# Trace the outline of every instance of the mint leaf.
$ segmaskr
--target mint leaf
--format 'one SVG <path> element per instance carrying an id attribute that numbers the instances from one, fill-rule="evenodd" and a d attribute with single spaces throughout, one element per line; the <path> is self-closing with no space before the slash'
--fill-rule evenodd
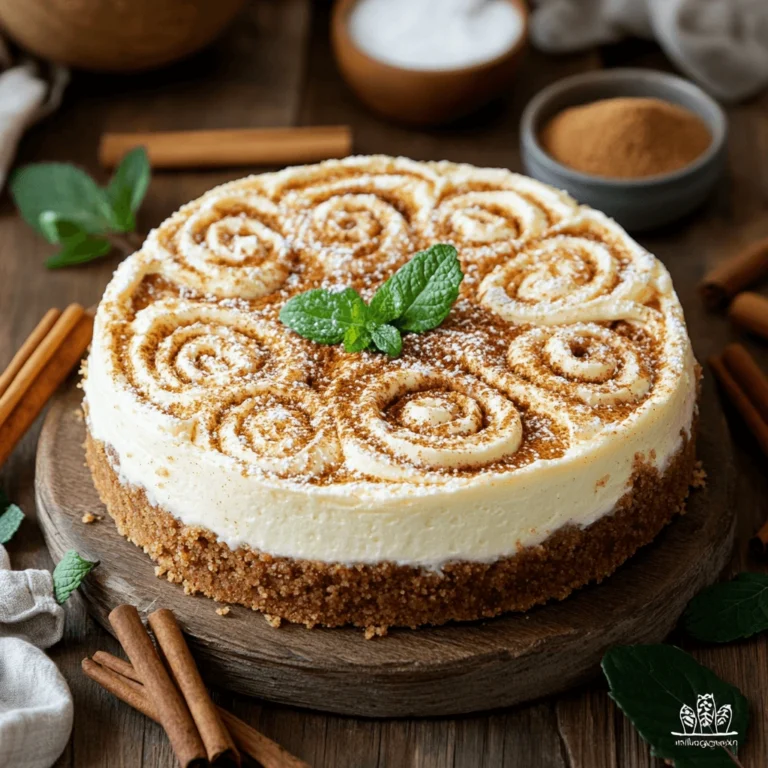
<path id="1" fill-rule="evenodd" d="M 704 590 L 694 597 L 688 605 L 682 618 L 682 625 L 689 635 L 701 641 L 722 643 L 749 637 L 760 632 L 768 630 L 768 574 L 756 573 L 740 573 L 732 581 L 716 584 Z"/>
<path id="2" fill-rule="evenodd" d="M 25 516 L 21 509 L 17 505 L 8 503 L 3 493 L 4 504 L 2 505 L 4 508 L 0 515 L 0 544 L 4 545 L 10 541 L 20 526 Z"/>
<path id="3" fill-rule="evenodd" d="M 343 340 L 346 352 L 358 352 L 372 345 L 391 356 L 398 356 L 402 350 L 401 330 L 418 332 L 433 329 L 445 319 L 457 297 L 463 276 L 455 247 L 450 245 L 438 244 L 416 255 L 385 282 L 373 296 L 368 306 L 354 289 L 348 288 L 340 292 L 331 292 L 325 289 L 314 289 L 293 297 L 283 307 L 280 313 L 280 321 L 302 336 L 322 344 L 335 344 Z"/>
<path id="4" fill-rule="evenodd" d="M 62 250 L 47 260 L 45 265 L 50 269 L 63 267 L 83 263 L 104 255 L 110 251 L 112 246 L 108 239 L 90 234 L 77 224 L 59 218 L 57 214 L 51 211 L 45 211 L 40 218 L 40 222 L 50 242 L 62 244 Z"/>
<path id="5" fill-rule="evenodd" d="M 368 329 L 363 326 L 356 325 L 352 325 L 345 331 L 343 339 L 345 352 L 354 353 L 359 352 L 368 347 L 371 341 L 371 334 Z"/>
<path id="6" fill-rule="evenodd" d="M 674 760 L 676 767 L 695 766 L 733 768 L 733 764 L 724 747 L 736 754 L 739 746 L 745 741 L 749 718 L 747 700 L 737 688 L 725 682 L 681 649 L 668 645 L 617 646 L 608 651 L 602 660 L 602 668 L 610 686 L 610 695 L 633 724 L 642 738 L 651 745 L 651 756 Z M 716 741 L 719 746 L 709 748 L 685 743 L 698 740 Z"/>
<path id="7" fill-rule="evenodd" d="M 98 565 L 98 561 L 94 562 L 86 560 L 79 555 L 75 550 L 68 550 L 53 571 L 54 594 L 57 602 L 62 605 L 70 596 L 73 591 L 78 588 L 87 574 Z"/>
<path id="8" fill-rule="evenodd" d="M 40 163 L 22 167 L 13 174 L 10 183 L 10 192 L 24 220 L 42 235 L 47 236 L 40 223 L 41 215 L 51 210 L 60 218 L 78 225 L 88 233 L 97 234 L 111 230 L 113 216 L 111 206 L 106 194 L 89 175 L 74 166 L 62 163 Z"/>
<path id="9" fill-rule="evenodd" d="M 114 174 L 106 189 L 106 195 L 111 205 L 116 226 L 122 231 L 133 231 L 136 225 L 135 220 L 135 213 L 139 208 L 148 188 L 151 174 L 149 161 L 146 151 L 143 147 L 137 147 L 126 154 Z"/>
<path id="10" fill-rule="evenodd" d="M 384 352 L 391 357 L 395 357 L 399 356 L 402 350 L 402 340 L 401 335 L 398 329 L 391 325 L 384 324 L 375 327 L 371 333 L 371 340 L 380 351 Z"/>
<path id="11" fill-rule="evenodd" d="M 281 322 L 302 336 L 322 344 L 334 344 L 340 342 L 351 327 L 365 329 L 368 318 L 368 308 L 359 295 L 354 289 L 348 288 L 340 292 L 332 292 L 325 289 L 314 289 L 293 297 L 283 306 L 279 315 Z"/>
<path id="12" fill-rule="evenodd" d="M 463 275 L 456 249 L 449 244 L 436 244 L 425 251 L 419 252 L 384 283 L 372 298 L 370 305 L 372 317 L 380 323 L 392 323 L 403 331 L 422 332 L 436 327 L 444 321 L 457 298 Z"/>

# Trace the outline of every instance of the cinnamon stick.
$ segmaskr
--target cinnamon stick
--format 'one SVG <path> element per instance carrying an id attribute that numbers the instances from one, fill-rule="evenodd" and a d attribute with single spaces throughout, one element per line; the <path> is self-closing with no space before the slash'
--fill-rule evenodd
<path id="1" fill-rule="evenodd" d="M 719 265 L 706 275 L 700 286 L 700 291 L 706 305 L 713 309 L 725 304 L 737 293 L 768 274 L 768 236 L 748 245 L 731 258 Z"/>
<path id="2" fill-rule="evenodd" d="M 709 363 L 727 398 L 739 412 L 759 444 L 764 453 L 768 457 L 768 426 L 741 386 L 732 375 L 720 357 L 713 357 L 709 359 Z"/>
<path id="3" fill-rule="evenodd" d="M 123 701 L 157 722 L 157 715 L 146 696 L 137 674 L 130 663 L 104 651 L 97 651 L 93 656 L 93 661 L 87 659 L 83 660 L 83 670 L 87 676 L 94 680 Z M 239 749 L 253 758 L 266 768 L 311 768 L 308 764 L 289 753 L 282 747 L 234 715 L 217 706 L 219 712 Z"/>
<path id="4" fill-rule="evenodd" d="M 23 366 L 48 334 L 61 315 L 58 309 L 53 308 L 46 313 L 22 345 L 0 377 L 0 397 L 4 394 Z"/>
<path id="5" fill-rule="evenodd" d="M 120 605 L 109 614 L 110 624 L 144 685 L 147 696 L 157 710 L 159 721 L 168 736 L 171 745 L 182 768 L 205 765 L 207 760 L 205 748 L 187 706 L 170 678 L 157 653 L 135 607 L 130 605 Z"/>
<path id="6" fill-rule="evenodd" d="M 762 371 L 753 357 L 744 346 L 738 343 L 732 343 L 725 347 L 722 355 L 722 359 L 728 370 L 747 396 L 764 421 L 768 424 L 768 378 Z"/>
<path id="7" fill-rule="evenodd" d="M 49 356 L 48 349 L 42 354 L 32 353 L 0 400 L 16 403 L 10 410 L 5 405 L 6 416 L 0 423 L 0 465 L 4 462 L 43 409 L 46 403 L 75 366 L 79 363 L 91 340 L 93 331 L 93 317 L 87 313 L 83 313 L 82 308 L 75 305 L 75 309 L 68 309 L 55 324 L 45 341 L 55 332 L 54 340 L 58 343 Z M 61 338 L 62 327 L 67 327 L 71 330 L 65 338 Z M 74 326 L 70 327 L 71 319 L 77 316 Z M 64 320 L 67 325 L 60 325 Z M 68 315 L 66 322 L 64 314 Z"/>
<path id="8" fill-rule="evenodd" d="M 221 759 L 240 765 L 240 755 L 235 745 L 207 691 L 194 660 L 173 613 L 167 609 L 160 609 L 148 616 L 148 622 L 154 634 L 161 652 L 190 711 L 206 750 L 209 762 L 213 763 Z"/>
<path id="9" fill-rule="evenodd" d="M 5 421 L 13 409 L 22 399 L 32 383 L 66 340 L 84 313 L 83 307 L 77 304 L 71 304 L 64 311 L 25 362 L 15 376 L 0 399 L 0 424 Z"/>
<path id="10" fill-rule="evenodd" d="M 146 695 L 142 685 L 88 658 L 84 658 L 81 663 L 81 668 L 85 675 L 99 684 L 105 689 L 130 706 L 156 722 L 160 723 L 160 717 L 157 710 Z"/>
<path id="11" fill-rule="evenodd" d="M 733 300 L 728 311 L 729 318 L 735 323 L 746 330 L 768 339 L 768 299 L 758 294 L 750 292 L 741 292 Z"/>
<path id="12" fill-rule="evenodd" d="M 142 145 L 147 151 L 152 166 L 156 168 L 191 168 L 294 164 L 348 156 L 352 148 L 352 136 L 349 126 L 318 126 L 314 127 L 300 127 L 133 133 L 106 133 L 102 135 L 99 150 L 99 162 L 108 169 L 116 166 L 127 152 Z"/>

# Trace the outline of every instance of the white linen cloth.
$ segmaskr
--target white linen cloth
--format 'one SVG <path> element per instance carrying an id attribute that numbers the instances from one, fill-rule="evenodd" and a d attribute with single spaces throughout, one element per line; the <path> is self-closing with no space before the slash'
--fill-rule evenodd
<path id="1" fill-rule="evenodd" d="M 0 190 L 5 184 L 9 170 L 14 158 L 19 140 L 27 128 L 53 111 L 59 106 L 64 89 L 69 79 L 69 73 L 66 68 L 56 65 L 50 65 L 48 78 L 42 75 L 43 67 L 29 60 L 15 64 L 5 43 L 0 38 L 0 92 Z"/>
<path id="2" fill-rule="evenodd" d="M 768 0 L 536 0 L 531 20 L 531 38 L 536 47 L 548 53 L 571 52 L 601 44 L 616 42 L 627 36 L 655 39 L 676 66 L 721 101 L 737 101 L 755 94 L 768 84 Z"/>
<path id="3" fill-rule="evenodd" d="M 55 601 L 51 573 L 41 570 L 11 571 L 7 550 L 0 544 L 0 765 L 16 768 L 50 768 L 66 746 L 71 731 L 73 718 L 73 702 L 68 686 L 55 664 L 41 649 L 49 647 L 60 640 L 64 629 L 64 609 Z"/>

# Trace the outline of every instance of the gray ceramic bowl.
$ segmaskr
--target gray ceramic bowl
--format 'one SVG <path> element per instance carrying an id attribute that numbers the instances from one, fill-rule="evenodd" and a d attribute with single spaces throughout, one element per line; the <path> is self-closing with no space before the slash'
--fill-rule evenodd
<path id="1" fill-rule="evenodd" d="M 704 201 L 719 179 L 725 166 L 727 122 L 724 112 L 705 92 L 687 80 L 658 71 L 641 69 L 618 69 L 585 73 L 560 80 L 542 90 L 526 106 L 521 119 L 521 151 L 524 168 L 530 176 L 567 191 L 577 200 L 602 211 L 630 230 L 648 229 L 666 224 L 690 212 Z M 547 120 L 564 108 L 612 97 L 653 97 L 672 102 L 688 109 L 703 119 L 712 132 L 713 140 L 706 152 L 689 165 L 674 172 L 635 180 L 611 179 L 585 174 L 562 165 L 545 152 L 538 140 L 539 131 Z"/>

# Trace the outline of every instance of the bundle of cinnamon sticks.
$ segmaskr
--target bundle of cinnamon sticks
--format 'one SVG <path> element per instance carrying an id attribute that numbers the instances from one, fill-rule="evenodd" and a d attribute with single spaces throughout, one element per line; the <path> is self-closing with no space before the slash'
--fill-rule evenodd
<path id="1" fill-rule="evenodd" d="M 77 304 L 71 304 L 62 312 L 54 308 L 47 312 L 23 344 L 0 377 L 0 466 L 7 459 L 16 445 L 35 420 L 58 387 L 80 361 L 91 340 L 93 331 L 93 316 Z"/>
<path id="2" fill-rule="evenodd" d="M 764 454 L 768 457 L 768 377 L 763 373 L 750 353 L 740 344 L 734 343 L 727 346 L 721 355 L 710 358 L 709 363 L 728 400 L 739 413 L 759 444 Z M 754 551 L 762 555 L 768 554 L 768 521 L 756 535 L 752 543 Z"/>
<path id="3" fill-rule="evenodd" d="M 752 243 L 714 269 L 706 275 L 700 286 L 700 291 L 706 305 L 711 309 L 721 308 L 727 306 L 729 318 L 738 326 L 752 333 L 768 339 L 768 299 L 756 293 L 744 290 L 768 275 L 768 236 Z"/>
<path id="4" fill-rule="evenodd" d="M 156 649 L 134 606 L 120 605 L 109 614 L 110 623 L 130 662 L 101 651 L 82 661 L 82 669 L 86 675 L 123 701 L 161 725 L 166 733 L 182 768 L 197 768 L 208 764 L 218 766 L 240 766 L 240 751 L 254 758 L 265 768 L 309 768 L 308 764 L 292 755 L 258 731 L 212 702 L 174 615 L 170 610 L 162 609 L 149 615 L 148 622 L 158 644 Z"/>
<path id="5" fill-rule="evenodd" d="M 768 275 L 768 236 L 751 244 L 707 274 L 699 287 L 706 306 L 712 309 L 727 306 L 730 319 L 737 327 L 768 340 L 768 298 L 744 289 Z M 729 344 L 721 354 L 710 358 L 709 363 L 726 397 L 738 411 L 760 446 L 764 454 L 768 457 L 768 380 L 748 351 L 740 344 Z M 768 554 L 768 521 L 752 540 L 753 550 L 762 555 Z"/>

